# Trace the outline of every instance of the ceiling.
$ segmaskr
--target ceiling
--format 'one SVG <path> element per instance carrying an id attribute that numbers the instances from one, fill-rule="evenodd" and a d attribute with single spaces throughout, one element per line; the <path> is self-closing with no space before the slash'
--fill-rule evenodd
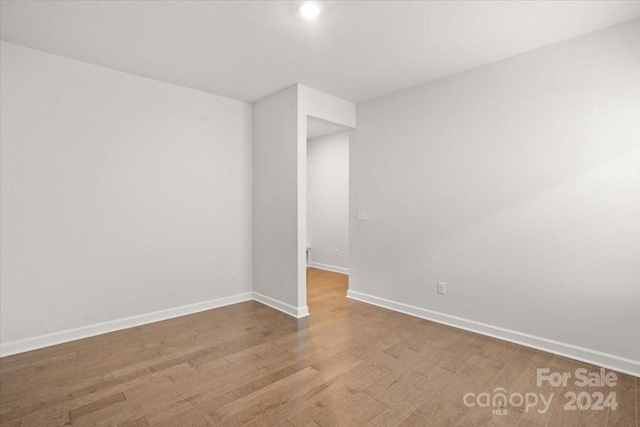
<path id="1" fill-rule="evenodd" d="M 271 1 L 1 1 L 0 6 L 0 36 L 3 40 L 63 56 L 150 78 L 251 102 L 296 83 L 300 83 L 351 101 L 358 102 L 505 58 L 635 18 L 640 17 L 640 2 L 606 1 L 329 1 L 323 3 L 323 15 L 316 21 L 304 21 L 295 14 L 296 2 Z"/>
<path id="2" fill-rule="evenodd" d="M 352 129 L 352 128 L 332 122 L 324 120 L 310 116 L 307 116 L 307 138 L 308 140 L 341 132 L 346 131 Z"/>

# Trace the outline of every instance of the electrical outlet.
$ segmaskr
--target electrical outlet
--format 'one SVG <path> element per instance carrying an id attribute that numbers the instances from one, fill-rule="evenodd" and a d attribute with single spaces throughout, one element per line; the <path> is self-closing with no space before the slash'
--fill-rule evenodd
<path id="1" fill-rule="evenodd" d="M 446 283 L 442 282 L 438 282 L 437 285 L 437 293 L 443 295 L 447 294 L 446 293 Z"/>
<path id="2" fill-rule="evenodd" d="M 357 213 L 357 220 L 360 221 L 366 221 L 367 217 L 366 210 L 358 210 Z"/>
<path id="3" fill-rule="evenodd" d="M 235 271 L 233 270 L 229 270 L 228 276 L 228 280 L 230 281 L 235 280 Z"/>
<path id="4" fill-rule="evenodd" d="M 335 257 L 340 257 L 339 250 L 337 249 L 335 249 Z"/>

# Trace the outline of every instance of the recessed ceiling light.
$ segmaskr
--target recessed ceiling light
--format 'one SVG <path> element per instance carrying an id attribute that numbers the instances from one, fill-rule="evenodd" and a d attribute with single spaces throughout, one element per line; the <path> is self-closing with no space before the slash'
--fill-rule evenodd
<path id="1" fill-rule="evenodd" d="M 320 15 L 321 11 L 321 7 L 319 3 L 314 1 L 302 1 L 298 6 L 298 11 L 300 15 L 306 19 L 310 20 L 314 20 Z"/>

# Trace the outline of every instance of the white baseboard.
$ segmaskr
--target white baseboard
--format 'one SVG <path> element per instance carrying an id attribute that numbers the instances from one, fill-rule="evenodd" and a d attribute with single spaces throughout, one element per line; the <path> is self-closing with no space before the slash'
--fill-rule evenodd
<path id="1" fill-rule="evenodd" d="M 107 333 L 173 318 L 243 302 L 253 300 L 253 292 L 248 292 L 235 295 L 158 311 L 72 329 L 5 343 L 0 345 L 0 357 L 3 357 L 38 349 Z"/>
<path id="2" fill-rule="evenodd" d="M 349 269 L 344 267 L 335 266 L 326 264 L 319 263 L 310 261 L 307 266 L 315 268 L 343 274 L 349 274 Z"/>
<path id="3" fill-rule="evenodd" d="M 610 369 L 640 378 L 640 361 L 624 358 L 611 354 L 527 334 L 482 323 L 421 308 L 351 290 L 348 290 L 347 297 L 351 299 L 359 301 L 435 322 L 533 348 Z"/>
<path id="4" fill-rule="evenodd" d="M 291 305 L 264 295 L 254 292 L 253 295 L 253 299 L 258 302 L 296 318 L 300 318 L 308 316 L 309 314 L 308 306 L 300 307 L 295 307 Z"/>

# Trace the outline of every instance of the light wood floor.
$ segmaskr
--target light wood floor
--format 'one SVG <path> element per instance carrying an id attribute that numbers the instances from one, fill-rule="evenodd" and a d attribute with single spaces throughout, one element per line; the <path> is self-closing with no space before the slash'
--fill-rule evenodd
<path id="1" fill-rule="evenodd" d="M 308 302 L 312 316 L 302 322 L 253 301 L 0 359 L 0 423 L 4 426 L 88 425 L 129 426 L 242 425 L 289 426 L 427 425 L 582 426 L 637 426 L 638 382 L 634 377 L 618 374 L 619 384 L 611 388 L 577 388 L 570 382 L 566 388 L 536 387 L 536 367 L 549 367 L 552 371 L 567 372 L 583 367 L 595 372 L 598 368 L 557 356 L 403 315 L 346 299 L 347 279 L 342 275 L 309 268 Z M 491 408 L 465 406 L 462 399 L 466 392 L 491 392 L 499 386 L 510 392 L 555 392 L 554 402 L 546 413 L 506 405 L 507 415 L 492 415 Z M 563 411 L 566 392 L 616 392 L 617 410 L 585 411 Z"/>

